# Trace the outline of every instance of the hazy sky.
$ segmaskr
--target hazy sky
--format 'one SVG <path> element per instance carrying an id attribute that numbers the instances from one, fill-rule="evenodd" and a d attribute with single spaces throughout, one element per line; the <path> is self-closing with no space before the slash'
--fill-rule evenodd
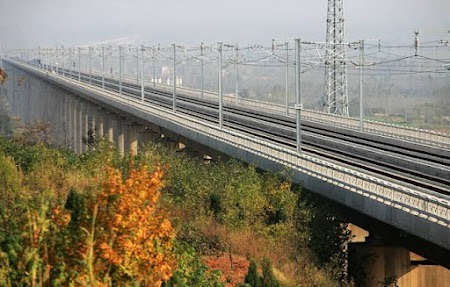
<path id="1" fill-rule="evenodd" d="M 220 41 L 242 43 L 268 43 L 273 38 L 284 40 L 299 37 L 305 40 L 324 41 L 325 36 L 327 0 L 145 0 L 0 0 L 0 41 L 4 46 L 13 47 L 84 44 L 127 36 L 135 36 L 147 43 L 192 43 Z M 413 41 L 415 29 L 420 29 L 422 39 L 433 39 L 450 38 L 450 33 L 443 34 L 444 29 L 450 30 L 450 0 L 344 0 L 344 5 L 347 41 L 381 38 L 386 42 L 408 43 Z"/>

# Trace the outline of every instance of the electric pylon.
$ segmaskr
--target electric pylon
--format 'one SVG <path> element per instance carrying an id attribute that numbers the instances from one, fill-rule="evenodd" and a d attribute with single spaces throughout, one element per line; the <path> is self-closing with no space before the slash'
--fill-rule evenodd
<path id="1" fill-rule="evenodd" d="M 335 114 L 345 116 L 349 116 L 348 105 L 347 76 L 347 71 L 345 54 L 344 33 L 344 23 L 343 0 L 328 0 L 327 26 L 326 43 L 325 79 L 325 92 L 324 107 L 325 111 L 331 114 Z"/>

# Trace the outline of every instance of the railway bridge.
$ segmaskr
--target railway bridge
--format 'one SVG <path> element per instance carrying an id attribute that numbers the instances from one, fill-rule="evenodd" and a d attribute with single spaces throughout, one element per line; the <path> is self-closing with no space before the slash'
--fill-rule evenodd
<path id="1" fill-rule="evenodd" d="M 449 266 L 450 248 L 450 135 L 368 121 L 364 122 L 364 132 L 359 129 L 360 123 L 358 119 L 334 115 L 303 109 L 298 105 L 290 107 L 291 113 L 284 113 L 284 107 L 246 99 L 235 100 L 212 93 L 205 93 L 190 89 L 159 84 L 153 85 L 142 80 L 122 77 L 105 77 L 104 73 L 58 68 L 20 57 L 10 57 L 2 60 L 13 86 L 9 88 L 8 99 L 12 110 L 26 122 L 35 119 L 50 121 L 55 127 L 56 137 L 68 147 L 80 154 L 88 149 L 83 141 L 89 130 L 94 130 L 97 136 L 104 137 L 115 143 L 121 153 L 128 151 L 135 154 L 141 145 L 149 141 L 158 141 L 213 157 L 223 155 L 229 156 L 255 165 L 262 169 L 276 172 L 287 168 L 292 175 L 293 181 L 314 192 L 340 204 L 356 214 L 354 218 L 365 222 L 366 226 L 381 225 L 387 230 L 385 235 L 421 248 L 425 256 L 445 266 Z M 20 86 L 16 84 L 22 77 L 26 79 Z M 291 115 L 301 115 L 299 120 Z"/>

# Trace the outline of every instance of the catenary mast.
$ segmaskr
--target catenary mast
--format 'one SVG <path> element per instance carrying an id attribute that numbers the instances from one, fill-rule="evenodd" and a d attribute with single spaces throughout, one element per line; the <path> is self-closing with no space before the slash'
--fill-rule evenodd
<path id="1" fill-rule="evenodd" d="M 347 76 L 347 71 L 345 59 L 344 30 L 343 0 L 328 0 L 327 24 L 326 45 L 325 78 L 325 85 L 324 108 L 325 112 L 345 116 L 349 116 L 348 105 Z"/>

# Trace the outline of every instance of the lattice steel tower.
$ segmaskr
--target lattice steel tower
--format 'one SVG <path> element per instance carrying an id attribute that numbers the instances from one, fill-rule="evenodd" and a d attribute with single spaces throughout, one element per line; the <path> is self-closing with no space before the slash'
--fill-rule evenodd
<path id="1" fill-rule="evenodd" d="M 331 114 L 336 114 L 345 116 L 349 116 L 348 105 L 347 76 L 347 70 L 345 58 L 344 31 L 344 23 L 343 0 L 328 0 L 327 26 L 326 45 L 325 78 L 325 92 L 324 107 L 325 111 Z"/>

